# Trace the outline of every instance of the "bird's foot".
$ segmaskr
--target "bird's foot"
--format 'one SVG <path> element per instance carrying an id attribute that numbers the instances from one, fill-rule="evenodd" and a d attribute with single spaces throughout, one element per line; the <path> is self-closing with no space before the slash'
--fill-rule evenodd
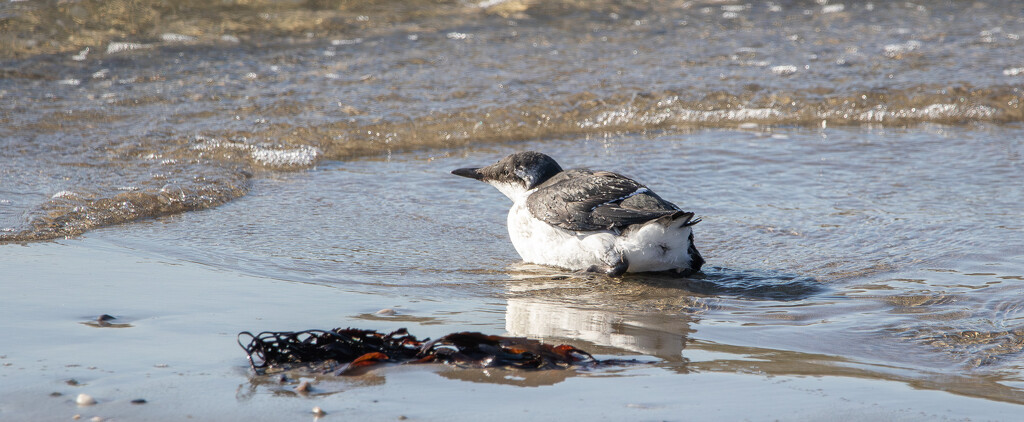
<path id="1" fill-rule="evenodd" d="M 622 257 L 619 262 L 614 265 L 593 265 L 587 269 L 587 272 L 602 273 L 610 277 L 620 277 L 628 270 L 629 264 L 625 257 Z"/>

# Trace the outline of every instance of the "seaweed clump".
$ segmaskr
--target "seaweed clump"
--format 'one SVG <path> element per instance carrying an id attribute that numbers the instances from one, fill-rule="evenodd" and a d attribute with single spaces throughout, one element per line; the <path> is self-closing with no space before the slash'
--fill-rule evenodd
<path id="1" fill-rule="evenodd" d="M 532 370 L 563 369 L 574 366 L 596 366 L 606 364 L 622 364 L 617 361 L 601 361 L 584 351 L 569 345 L 552 346 L 532 339 L 491 335 L 474 332 L 461 332 L 449 334 L 434 340 L 419 340 L 404 328 L 385 334 L 376 331 L 350 328 L 338 328 L 331 330 L 312 330 L 283 332 L 239 333 L 237 342 L 245 350 L 250 365 L 257 374 L 302 368 L 325 374 L 346 375 L 362 373 L 367 368 L 383 363 L 423 363 L 436 362 L 468 367 L 508 367 Z M 248 342 L 243 344 L 243 338 L 248 338 Z"/>

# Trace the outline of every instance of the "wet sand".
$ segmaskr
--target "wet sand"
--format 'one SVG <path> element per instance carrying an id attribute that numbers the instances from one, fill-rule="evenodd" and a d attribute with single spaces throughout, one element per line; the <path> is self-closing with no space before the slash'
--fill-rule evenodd
<path id="1" fill-rule="evenodd" d="M 282 330 L 351 324 L 385 330 L 401 325 L 416 333 L 433 336 L 460 329 L 502 331 L 491 324 L 451 324 L 443 326 L 357 318 L 387 306 L 415 316 L 441 315 L 459 307 L 460 297 L 447 304 L 426 304 L 401 296 L 356 294 L 334 287 L 249 276 L 121 247 L 106 239 L 87 238 L 7 248 L 0 262 L 6 272 L 0 291 L 5 303 L 0 312 L 5 342 L 0 361 L 0 416 L 4 420 L 69 420 L 74 414 L 108 420 L 291 420 L 311 418 L 314 405 L 328 412 L 321 420 L 477 420 L 498 415 L 502 418 L 617 420 L 886 420 L 1014 420 L 1022 409 L 1021 405 L 948 393 L 902 382 L 897 368 L 888 376 L 865 377 L 852 363 L 850 376 L 827 376 L 757 370 L 764 357 L 743 349 L 721 350 L 710 344 L 692 346 L 682 352 L 683 361 L 596 370 L 529 372 L 500 369 L 476 370 L 422 365 L 381 368 L 362 376 L 317 379 L 310 394 L 295 394 L 294 387 L 251 375 L 241 350 L 233 340 L 241 330 Z M 104 313 L 119 317 L 112 322 L 131 324 L 126 328 L 99 328 L 82 324 Z M 82 407 L 73 402 L 80 392 L 93 396 L 99 404 Z M 814 356 L 804 356 L 807 366 L 814 365 Z M 141 397 L 147 404 L 130 404 Z"/>

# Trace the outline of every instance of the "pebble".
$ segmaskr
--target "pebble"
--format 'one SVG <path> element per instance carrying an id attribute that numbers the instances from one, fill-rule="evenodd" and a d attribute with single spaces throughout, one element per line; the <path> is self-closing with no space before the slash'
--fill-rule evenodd
<path id="1" fill-rule="evenodd" d="M 81 415 L 79 414 L 75 414 L 72 418 L 72 419 L 77 420 L 81 419 Z"/>
<path id="2" fill-rule="evenodd" d="M 393 309 L 389 308 L 385 308 L 375 312 L 376 315 L 381 316 L 392 316 L 397 315 L 397 311 Z"/>
<path id="3" fill-rule="evenodd" d="M 321 408 L 317 406 L 312 409 L 312 413 L 316 416 L 318 417 L 326 415 L 326 412 L 321 409 Z"/>
<path id="4" fill-rule="evenodd" d="M 132 404 L 146 404 L 147 402 L 147 400 L 140 398 L 138 399 L 134 399 L 129 402 Z"/>
<path id="5" fill-rule="evenodd" d="M 117 318 L 107 314 L 101 314 L 96 320 L 98 326 L 103 327 L 107 327 L 111 326 L 110 322 L 109 321 Z"/>
<path id="6" fill-rule="evenodd" d="M 306 393 L 310 391 L 311 390 L 311 386 L 309 382 L 304 380 L 300 382 L 300 384 L 294 389 L 298 392 L 302 393 Z"/>
<path id="7" fill-rule="evenodd" d="M 76 403 L 81 406 L 88 406 L 95 405 L 97 402 L 93 397 L 87 394 L 83 393 L 78 395 L 76 399 Z"/>
<path id="8" fill-rule="evenodd" d="M 99 416 L 95 416 L 90 419 L 91 422 L 101 422 L 105 419 Z"/>

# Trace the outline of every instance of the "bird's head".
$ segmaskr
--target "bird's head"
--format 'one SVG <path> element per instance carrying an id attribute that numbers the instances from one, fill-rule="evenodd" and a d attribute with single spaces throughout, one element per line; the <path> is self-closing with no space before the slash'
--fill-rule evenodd
<path id="1" fill-rule="evenodd" d="M 514 153 L 505 157 L 491 165 L 479 168 L 462 168 L 454 170 L 450 173 L 460 176 L 476 179 L 490 184 L 514 201 L 518 200 L 527 192 L 562 171 L 562 169 L 554 159 L 542 153 L 528 151 Z"/>

